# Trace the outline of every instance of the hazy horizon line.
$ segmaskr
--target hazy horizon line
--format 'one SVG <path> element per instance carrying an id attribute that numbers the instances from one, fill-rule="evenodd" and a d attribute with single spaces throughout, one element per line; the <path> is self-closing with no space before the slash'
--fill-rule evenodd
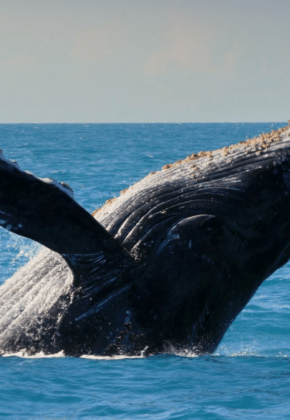
<path id="1" fill-rule="evenodd" d="M 163 121 L 157 122 L 100 122 L 69 122 L 63 121 L 65 122 L 0 122 L 0 125 L 25 125 L 25 124 L 29 125 L 33 124 L 37 125 L 54 124 L 71 124 L 69 125 L 76 124 L 83 125 L 88 124 L 93 125 L 93 124 L 97 125 L 102 125 L 106 124 L 110 125 L 115 124 L 132 124 L 130 125 L 137 124 L 176 124 L 180 125 L 185 124 L 239 124 L 243 123 L 244 124 L 271 123 L 275 124 L 280 123 L 286 123 L 287 125 L 288 121 L 207 121 L 201 122 L 203 121 L 187 122 L 161 122 Z"/>

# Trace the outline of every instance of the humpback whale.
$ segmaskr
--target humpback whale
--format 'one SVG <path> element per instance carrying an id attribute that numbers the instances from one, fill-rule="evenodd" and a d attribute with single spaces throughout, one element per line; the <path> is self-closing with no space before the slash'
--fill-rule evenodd
<path id="1" fill-rule="evenodd" d="M 275 131 L 213 151 L 194 154 L 150 174 L 90 214 L 77 203 L 69 186 L 48 178 L 40 178 L 19 168 L 16 162 L 7 159 L 0 153 L 0 226 L 10 231 L 38 242 L 46 247 L 0 287 L 0 354 L 13 353 L 23 350 L 30 354 L 41 352 L 51 354 L 63 351 L 67 356 L 96 355 L 148 355 L 188 350 L 200 355 L 214 352 L 231 323 L 251 298 L 263 281 L 290 259 L 290 125 Z"/>

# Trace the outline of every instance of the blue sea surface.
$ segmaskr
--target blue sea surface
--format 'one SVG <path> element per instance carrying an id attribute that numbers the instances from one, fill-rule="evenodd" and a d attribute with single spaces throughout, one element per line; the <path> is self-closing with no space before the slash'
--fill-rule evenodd
<path id="1" fill-rule="evenodd" d="M 165 355 L 146 358 L 123 358 L 109 360 L 104 358 L 26 357 L 1 357 L 0 362 L 0 418 L 49 420 L 54 419 L 168 419 L 172 420 L 199 419 L 290 419 L 290 264 L 288 263 L 266 280 L 249 303 L 230 327 L 214 355 L 204 357 Z M 50 177 L 67 183 L 73 188 L 75 199 L 90 212 L 149 173 L 200 150 L 211 150 L 235 143 L 285 125 L 281 123 L 258 123 L 216 124 L 0 124 L 1 147 L 6 157 L 17 161 L 20 167 L 42 177 Z M 4 281 L 39 251 L 39 245 L 0 228 L 1 255 L 0 283 Z"/>

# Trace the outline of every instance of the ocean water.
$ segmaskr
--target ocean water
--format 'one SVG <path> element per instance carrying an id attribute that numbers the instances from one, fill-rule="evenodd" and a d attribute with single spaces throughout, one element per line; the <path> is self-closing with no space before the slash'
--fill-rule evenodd
<path id="1" fill-rule="evenodd" d="M 67 358 L 60 355 L 53 357 L 24 357 L 20 355 L 0 358 L 0 418 L 19 419 L 148 419 L 264 419 L 290 419 L 290 264 L 288 263 L 266 280 L 246 307 L 232 324 L 214 355 L 203 357 L 172 355 L 165 355 L 146 358 Z M 32 172 L 39 177 L 49 177 L 68 183 L 73 189 L 76 200 L 90 212 L 151 171 L 158 170 L 165 164 L 173 162 L 195 152 L 214 149 L 240 141 L 285 125 L 281 124 L 247 123 L 225 124 L 6 124 L 0 124 L 1 147 L 7 158 L 16 160 L 21 168 Z M 1 263 L 0 282 L 4 282 L 21 266 L 39 251 L 39 245 L 0 229 Z"/>

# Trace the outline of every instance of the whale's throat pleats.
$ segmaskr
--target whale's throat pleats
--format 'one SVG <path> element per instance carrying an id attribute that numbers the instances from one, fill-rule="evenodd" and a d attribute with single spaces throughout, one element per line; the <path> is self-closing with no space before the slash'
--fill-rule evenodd
<path id="1" fill-rule="evenodd" d="M 89 281 L 88 273 L 92 270 L 91 264 L 102 263 L 108 261 L 110 265 L 115 265 L 116 269 L 128 266 L 132 260 L 129 255 L 115 239 L 87 212 L 73 199 L 72 190 L 66 185 L 47 178 L 42 179 L 20 169 L 17 164 L 5 158 L 1 151 L 0 160 L 0 225 L 10 231 L 38 242 L 63 256 L 68 263 L 75 276 L 75 285 L 85 279 Z"/>

